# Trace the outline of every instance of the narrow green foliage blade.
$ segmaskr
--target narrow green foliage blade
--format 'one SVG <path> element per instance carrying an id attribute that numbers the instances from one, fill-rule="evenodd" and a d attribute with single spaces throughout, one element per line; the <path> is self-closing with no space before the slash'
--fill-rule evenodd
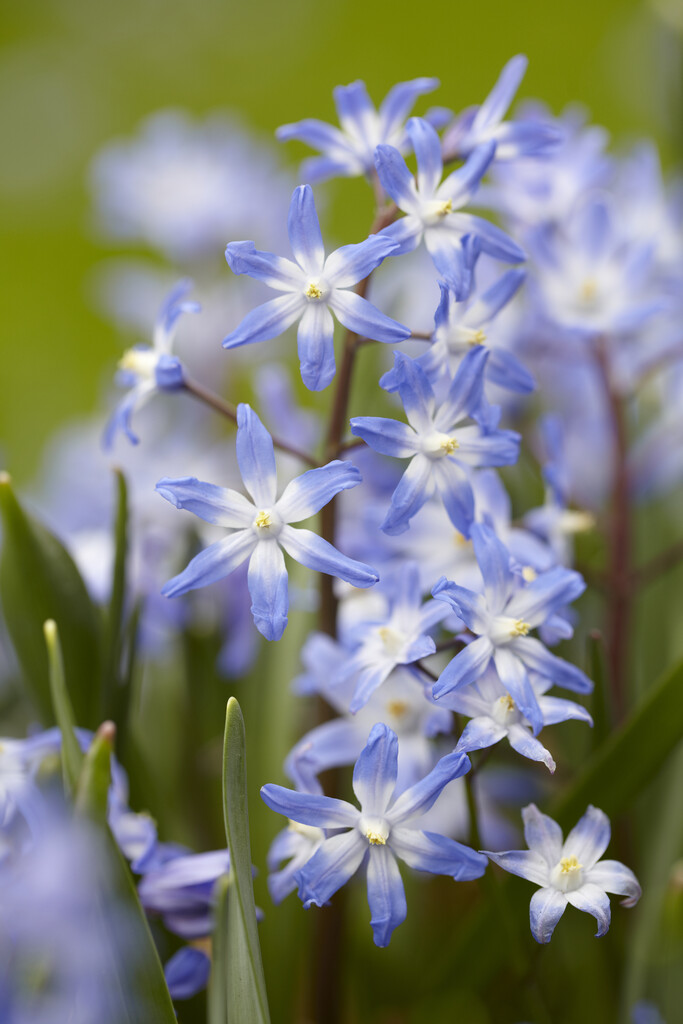
<path id="1" fill-rule="evenodd" d="M 59 634 L 56 622 L 50 618 L 44 623 L 43 628 L 48 657 L 50 690 L 54 715 L 61 732 L 62 744 L 61 757 L 65 791 L 68 795 L 75 795 L 84 759 L 81 749 L 75 734 L 76 723 L 66 684 Z"/>
<path id="2" fill-rule="evenodd" d="M 106 721 L 99 728 L 84 758 L 76 789 L 76 807 L 78 811 L 102 823 L 106 822 L 108 796 L 111 779 L 111 760 L 116 732 L 114 724 Z"/>
<path id="3" fill-rule="evenodd" d="M 247 806 L 245 729 L 240 706 L 235 698 L 230 698 L 227 704 L 223 756 L 223 796 L 225 827 L 231 862 L 231 881 L 228 896 L 226 968 L 227 976 L 227 1021 L 231 1024 L 266 1024 L 270 1021 L 258 934 L 253 889 Z"/>
<path id="4" fill-rule="evenodd" d="M 215 901 L 214 918 L 214 928 L 212 944 L 212 961 L 208 992 L 208 1024 L 225 1024 L 228 1019 L 227 984 L 228 896 L 229 876 L 225 875 L 218 879 L 214 892 Z"/>
<path id="5" fill-rule="evenodd" d="M 116 515 L 114 531 L 114 548 L 115 552 L 112 578 L 111 595 L 105 621 L 104 652 L 104 714 L 109 715 L 114 714 L 116 710 L 115 704 L 121 673 L 121 656 L 123 644 L 123 618 L 126 587 L 126 565 L 128 545 L 128 500 L 126 479 L 120 469 L 115 469 L 116 491 Z"/>
<path id="6" fill-rule="evenodd" d="M 0 565 L 0 595 L 8 631 L 31 694 L 46 725 L 54 721 L 49 680 L 48 661 L 43 635 L 43 622 L 53 618 L 58 625 L 66 676 L 76 720 L 84 726 L 93 727 L 97 720 L 97 707 L 101 670 L 101 625 L 99 616 L 73 560 L 59 540 L 39 522 L 25 511 L 15 496 L 9 476 L 4 472 L 0 476 L 0 512 L 4 535 Z"/>

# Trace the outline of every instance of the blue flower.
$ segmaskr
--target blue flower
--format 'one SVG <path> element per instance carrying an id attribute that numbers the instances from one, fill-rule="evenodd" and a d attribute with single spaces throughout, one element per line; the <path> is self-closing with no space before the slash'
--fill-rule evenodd
<path id="1" fill-rule="evenodd" d="M 378 174 L 383 187 L 406 216 L 383 230 L 382 234 L 395 239 L 399 246 L 393 256 L 413 251 L 423 239 L 437 269 L 448 282 L 456 286 L 466 269 L 466 257 L 463 247 L 464 236 L 474 236 L 483 252 L 502 260 L 515 263 L 526 259 L 523 250 L 502 231 L 484 219 L 457 211 L 471 201 L 482 178 L 494 158 L 496 146 L 493 141 L 477 148 L 463 166 L 454 171 L 441 183 L 443 164 L 440 139 L 432 126 L 424 119 L 410 118 L 406 128 L 417 157 L 418 170 L 416 181 L 398 150 L 389 145 L 378 145 L 375 158 Z"/>
<path id="2" fill-rule="evenodd" d="M 351 420 L 352 433 L 363 438 L 371 447 L 382 454 L 411 460 L 392 497 L 391 505 L 382 527 L 387 534 L 398 534 L 408 529 L 410 520 L 437 490 L 452 522 L 464 536 L 468 538 L 474 515 L 474 497 L 464 464 L 475 467 L 513 464 L 518 457 L 519 435 L 513 432 L 493 430 L 485 434 L 477 425 L 458 426 L 481 402 L 483 373 L 488 353 L 477 346 L 464 358 L 444 400 L 437 408 L 432 387 L 418 363 L 400 353 L 395 354 L 395 369 L 398 381 L 398 390 L 410 425 L 395 420 L 377 417 L 356 417 Z"/>
<path id="3" fill-rule="evenodd" d="M 564 842 L 561 829 L 553 819 L 541 813 L 533 803 L 522 810 L 527 851 L 485 852 L 490 859 L 507 871 L 532 881 L 542 887 L 531 898 L 530 911 L 531 932 L 538 943 L 548 943 L 559 920 L 568 904 L 593 915 L 598 923 L 598 938 L 607 932 L 611 917 L 607 892 L 623 896 L 622 905 L 632 908 L 640 898 L 641 888 L 633 872 L 619 861 L 599 860 L 610 842 L 610 823 L 603 811 L 591 805 Z"/>
<path id="4" fill-rule="evenodd" d="M 528 59 L 520 53 L 507 62 L 492 90 L 482 104 L 468 109 L 458 116 L 452 125 L 448 127 L 443 136 L 443 150 L 449 159 L 464 158 L 470 155 L 476 147 L 492 141 L 496 143 L 496 161 L 509 160 L 524 156 L 532 156 L 552 150 L 562 138 L 560 130 L 549 121 L 537 118 L 504 122 L 504 118 L 528 66 Z"/>
<path id="5" fill-rule="evenodd" d="M 346 176 L 371 175 L 374 170 L 374 156 L 377 145 L 384 143 L 392 145 L 403 151 L 408 148 L 404 122 L 418 97 L 437 88 L 440 82 L 435 78 L 419 78 L 407 82 L 399 83 L 392 88 L 377 111 L 369 98 L 364 81 L 356 81 L 347 86 L 338 86 L 333 93 L 342 130 L 319 120 L 310 118 L 280 127 L 275 135 L 281 141 L 297 139 L 321 151 L 324 155 L 306 160 L 302 167 L 302 175 L 311 183 L 339 175 Z M 443 123 L 448 113 L 439 111 L 432 120 Z"/>
<path id="6" fill-rule="evenodd" d="M 183 368 L 179 360 L 171 354 L 171 349 L 175 326 L 182 313 L 201 311 L 197 302 L 183 301 L 183 297 L 192 287 L 192 281 L 184 280 L 176 285 L 167 296 L 159 312 L 155 326 L 152 346 L 136 346 L 126 351 L 119 364 L 120 369 L 117 380 L 121 385 L 130 389 L 114 411 L 105 429 L 104 446 L 110 449 L 117 433 L 122 430 L 133 444 L 137 444 L 139 440 L 132 430 L 131 423 L 133 412 L 137 410 L 158 390 L 173 391 L 182 388 L 184 383 Z"/>
<path id="7" fill-rule="evenodd" d="M 559 567 L 540 574 L 523 586 L 518 586 L 519 578 L 512 573 L 510 553 L 487 525 L 475 524 L 472 529 L 472 541 L 484 584 L 484 595 L 466 589 L 442 577 L 432 590 L 433 595 L 449 603 L 477 638 L 455 657 L 443 671 L 432 692 L 436 700 L 456 689 L 466 687 L 480 679 L 492 660 L 506 692 L 532 726 L 535 736 L 543 726 L 543 716 L 528 673 L 536 672 L 559 685 L 584 693 L 592 690 L 592 683 L 581 670 L 549 652 L 539 640 L 528 636 L 530 631 L 549 620 L 555 612 L 578 597 L 586 587 L 579 573 Z"/>
<path id="8" fill-rule="evenodd" d="M 213 893 L 217 879 L 230 871 L 229 853 L 226 849 L 196 854 L 174 855 L 145 872 L 138 884 L 138 891 L 141 903 L 146 911 L 161 916 L 166 927 L 175 934 L 190 940 L 207 936 L 212 932 Z"/>
<path id="9" fill-rule="evenodd" d="M 363 863 L 367 863 L 367 887 L 374 941 L 380 947 L 388 946 L 393 930 L 405 920 L 407 910 L 404 890 L 396 857 L 415 869 L 450 876 L 459 881 L 481 877 L 487 864 L 483 856 L 452 839 L 420 829 L 417 820 L 431 807 L 446 785 L 469 771 L 470 763 L 466 755 L 452 753 L 441 759 L 426 777 L 394 799 L 398 767 L 398 742 L 396 734 L 382 724 L 376 724 L 354 768 L 353 788 L 361 810 L 346 801 L 313 794 L 300 793 L 270 784 L 262 787 L 261 796 L 271 809 L 305 825 L 336 831 L 328 836 L 298 873 L 299 895 L 305 906 L 322 906 L 353 876 Z"/>
<path id="10" fill-rule="evenodd" d="M 252 500 L 235 491 L 191 478 L 163 479 L 156 486 L 160 494 L 178 508 L 187 509 L 206 521 L 225 527 L 230 531 L 228 537 L 211 545 L 195 557 L 182 573 L 170 580 L 161 590 L 165 596 L 174 597 L 224 578 L 249 558 L 248 586 L 252 601 L 252 612 L 257 629 L 269 640 L 279 640 L 287 624 L 288 604 L 287 572 L 282 548 L 294 559 L 309 568 L 336 576 L 358 587 L 368 587 L 377 582 L 378 576 L 369 566 L 344 556 L 326 541 L 310 531 L 288 525 L 312 517 L 338 493 L 360 483 L 360 473 L 349 463 L 336 460 L 323 467 L 312 469 L 291 481 L 276 500 L 276 468 L 272 438 L 248 404 L 240 404 L 238 408 L 237 459 L 243 480 Z"/>
<path id="11" fill-rule="evenodd" d="M 283 294 L 251 311 L 242 322 L 222 343 L 227 349 L 276 337 L 298 321 L 298 351 L 303 381 L 310 390 L 321 390 L 328 386 L 336 373 L 333 343 L 334 323 L 330 310 L 348 330 L 381 342 L 398 343 L 411 335 L 409 330 L 383 314 L 364 298 L 349 289 L 367 276 L 390 254 L 397 250 L 396 242 L 384 235 L 372 235 L 361 243 L 341 247 L 326 257 L 312 191 L 308 184 L 295 188 L 289 210 L 288 231 L 295 262 L 257 249 L 251 241 L 230 242 L 226 248 L 225 258 L 234 274 L 247 274 Z"/>

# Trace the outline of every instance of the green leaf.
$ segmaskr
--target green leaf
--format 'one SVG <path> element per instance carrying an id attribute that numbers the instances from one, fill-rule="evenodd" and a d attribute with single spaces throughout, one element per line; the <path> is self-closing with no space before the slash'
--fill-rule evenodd
<path id="1" fill-rule="evenodd" d="M 232 696 L 227 704 L 223 756 L 223 797 L 225 826 L 231 865 L 231 883 L 228 889 L 227 937 L 225 943 L 225 967 L 227 982 L 227 1023 L 232 1024 L 266 1024 L 270 1021 L 258 933 L 253 890 L 252 869 L 248 823 L 246 779 L 246 760 L 244 723 L 240 707 L 236 699 Z"/>
<path id="2" fill-rule="evenodd" d="M 104 638 L 104 710 L 106 715 L 114 715 L 117 710 L 121 671 L 121 659 L 123 643 L 123 617 L 126 587 L 126 563 L 128 547 L 128 501 L 126 480 L 121 470 L 115 468 L 116 488 L 116 513 L 114 533 L 114 546 L 115 552 L 112 577 L 111 595 L 106 615 Z"/>
<path id="3" fill-rule="evenodd" d="M 78 811 L 102 823 L 106 822 L 109 789 L 111 781 L 111 758 L 113 753 L 116 728 L 112 722 L 105 722 L 98 729 L 84 758 L 76 789 L 76 807 Z"/>
<path id="4" fill-rule="evenodd" d="M 575 783 L 554 803 L 549 812 L 565 828 L 573 826 L 590 803 L 602 809 L 611 817 L 618 814 L 627 807 L 657 773 L 683 736 L 683 660 L 653 686 L 624 725 L 609 736 L 600 749 L 593 755 Z"/>
<path id="5" fill-rule="evenodd" d="M 50 688 L 55 718 L 60 729 L 62 740 L 61 755 L 65 792 L 72 795 L 76 793 L 84 756 L 74 732 L 76 724 L 73 711 L 66 684 L 62 654 L 57 625 L 54 620 L 50 619 L 44 623 L 43 628 L 48 655 Z"/>
<path id="6" fill-rule="evenodd" d="M 212 944 L 212 962 L 208 993 L 208 1024 L 225 1024 L 228 1019 L 227 988 L 227 970 L 228 954 L 227 949 L 228 927 L 228 899 L 229 875 L 223 875 L 218 879 L 214 891 L 215 904 L 214 915 L 214 928 Z"/>
<path id="7" fill-rule="evenodd" d="M 101 641 L 99 616 L 73 560 L 59 540 L 40 523 L 24 510 L 14 494 L 8 474 L 0 472 L 0 511 L 4 534 L 0 566 L 0 592 L 5 620 L 16 654 L 42 718 L 47 724 L 53 721 L 47 652 L 43 636 L 43 623 L 52 618 L 58 625 L 66 676 L 76 720 L 89 728 L 96 724 L 101 664 Z"/>

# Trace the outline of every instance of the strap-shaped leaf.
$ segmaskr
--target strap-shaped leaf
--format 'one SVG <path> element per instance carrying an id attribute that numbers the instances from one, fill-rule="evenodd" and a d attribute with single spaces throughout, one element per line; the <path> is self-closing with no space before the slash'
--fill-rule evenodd
<path id="1" fill-rule="evenodd" d="M 212 962 L 208 993 L 208 1024 L 225 1024 L 228 1019 L 227 987 L 228 983 L 227 975 L 228 901 L 229 875 L 223 875 L 218 879 L 214 891 L 215 906 L 214 911 L 214 928 L 212 944 Z"/>
<path id="2" fill-rule="evenodd" d="M 23 509 L 15 496 L 8 473 L 0 473 L 0 512 L 4 532 L 0 568 L 0 593 L 8 631 L 31 693 L 46 725 L 53 721 L 47 653 L 43 635 L 43 623 L 51 618 L 57 621 L 71 700 L 78 723 L 93 728 L 99 719 L 97 709 L 101 671 L 101 634 L 99 616 L 73 560 L 59 540 L 40 523 Z"/>
<path id="3" fill-rule="evenodd" d="M 62 738 L 61 755 L 65 793 L 75 795 L 83 763 L 84 756 L 75 734 L 76 722 L 66 684 L 59 634 L 56 622 L 50 618 L 44 624 L 44 634 L 48 655 L 50 688 L 55 719 L 60 729 Z"/>
<path id="4" fill-rule="evenodd" d="M 225 967 L 227 983 L 227 1024 L 268 1024 L 270 1020 L 258 934 L 253 888 L 247 805 L 245 729 L 240 706 L 235 698 L 230 698 L 227 704 L 223 756 L 223 795 L 225 826 L 231 864 L 231 880 L 228 891 L 227 935 L 225 945 Z"/>
<path id="5" fill-rule="evenodd" d="M 115 469 L 116 491 L 116 514 L 114 532 L 114 560 L 110 598 L 105 620 L 103 665 L 104 669 L 104 710 L 106 715 L 112 715 L 119 710 L 121 683 L 121 660 L 123 644 L 124 608 L 126 585 L 126 566 L 128 546 L 128 500 L 126 480 L 121 470 Z"/>

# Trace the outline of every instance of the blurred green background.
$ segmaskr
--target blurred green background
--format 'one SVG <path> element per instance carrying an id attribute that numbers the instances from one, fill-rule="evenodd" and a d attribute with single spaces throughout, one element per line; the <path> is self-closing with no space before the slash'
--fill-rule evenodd
<path id="1" fill-rule="evenodd" d="M 359 0 L 233 3 L 228 0 L 203 0 L 195 5 L 174 0 L 120 0 L 116 4 L 79 0 L 29 0 L 3 5 L 0 59 L 0 130 L 3 143 L 0 165 L 0 254 L 3 281 L 0 457 L 21 483 L 34 474 L 45 439 L 58 422 L 96 408 L 121 346 L 113 328 L 98 316 L 88 293 L 91 271 L 110 250 L 97 237 L 92 220 L 86 173 L 93 155 L 110 137 L 133 135 L 141 119 L 161 107 L 180 107 L 199 115 L 221 108 L 234 109 L 267 134 L 284 122 L 311 115 L 334 120 L 331 88 L 362 76 L 378 101 L 394 82 L 419 75 L 439 75 L 443 85 L 433 100 L 457 110 L 483 99 L 505 61 L 516 52 L 527 53 L 531 64 L 519 96 L 544 98 L 555 111 L 578 100 L 621 141 L 646 134 L 656 136 L 669 163 L 677 145 L 680 67 L 675 22 L 682 9 L 676 0 L 645 4 L 638 0 L 579 0 L 559 6 L 543 0 L 499 0 L 469 4 L 438 0 L 422 5 Z M 353 229 L 365 233 L 368 211 L 363 208 Z M 288 146 L 285 158 L 295 162 L 305 149 Z M 347 218 L 338 234 L 350 238 Z"/>

